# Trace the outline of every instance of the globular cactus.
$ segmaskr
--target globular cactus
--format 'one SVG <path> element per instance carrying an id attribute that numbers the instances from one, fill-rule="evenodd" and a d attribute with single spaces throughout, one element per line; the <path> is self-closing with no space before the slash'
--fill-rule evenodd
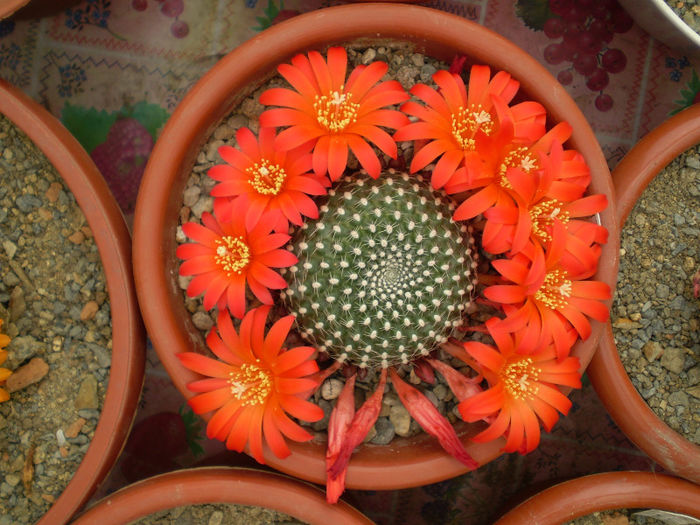
<path id="1" fill-rule="evenodd" d="M 363 368 L 385 367 L 408 362 L 417 356 L 426 355 L 449 337 L 454 329 L 462 324 L 464 311 L 470 303 L 476 275 L 475 247 L 468 226 L 451 221 L 455 206 L 448 199 L 433 192 L 420 176 L 411 176 L 390 170 L 375 181 L 359 174 L 346 178 L 330 190 L 327 202 L 321 207 L 318 221 L 307 221 L 292 238 L 292 250 L 300 261 L 286 272 L 289 287 L 282 295 L 291 313 L 296 316 L 302 336 L 340 361 L 351 363 Z"/>

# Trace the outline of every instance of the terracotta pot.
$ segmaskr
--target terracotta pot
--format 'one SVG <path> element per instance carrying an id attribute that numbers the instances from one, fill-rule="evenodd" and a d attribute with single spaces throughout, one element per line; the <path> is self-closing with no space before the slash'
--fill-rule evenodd
<path id="1" fill-rule="evenodd" d="M 0 20 L 9 17 L 26 4 L 27 4 L 29 0 L 0 0 Z"/>
<path id="2" fill-rule="evenodd" d="M 90 497 L 115 462 L 130 430 L 143 381 L 145 361 L 145 334 L 137 305 L 130 263 L 130 236 L 123 217 L 102 176 L 90 158 L 77 141 L 53 116 L 26 95 L 0 79 L 0 111 L 29 137 L 46 156 L 72 192 L 87 221 L 96 241 L 107 282 L 111 311 L 113 352 L 108 385 L 102 411 L 93 438 L 81 464 L 64 491 L 41 520 L 41 524 L 53 525 L 65 523 Z"/>
<path id="3" fill-rule="evenodd" d="M 343 501 L 334 505 L 328 504 L 322 491 L 311 485 L 277 474 L 250 469 L 212 467 L 177 471 L 153 477 L 131 485 L 108 496 L 83 513 L 72 525 L 122 525 L 160 511 L 186 505 L 225 503 L 262 507 L 284 513 L 312 525 L 371 525 L 372 521 Z"/>
<path id="4" fill-rule="evenodd" d="M 678 475 L 700 484 L 700 447 L 687 440 L 668 426 L 652 411 L 631 382 L 620 360 L 609 322 L 598 351 L 594 358 L 588 371 L 592 384 L 609 413 L 628 438 L 665 468 Z M 653 178 L 672 160 L 690 147 L 700 143 L 700 105 L 696 104 L 669 119 L 644 137 L 622 160 L 613 172 L 619 225 L 621 229 L 634 205 Z"/>
<path id="5" fill-rule="evenodd" d="M 405 41 L 414 45 L 416 50 L 449 62 L 457 54 L 467 55 L 472 62 L 489 64 L 495 69 L 508 71 L 521 82 L 523 95 L 546 105 L 552 122 L 569 121 L 575 130 L 569 146 L 579 150 L 589 163 L 593 177 L 591 193 L 605 193 L 612 202 L 612 185 L 605 159 L 587 122 L 574 102 L 552 76 L 532 58 L 513 44 L 487 29 L 460 17 L 420 6 L 379 4 L 337 6 L 297 16 L 265 31 L 240 46 L 226 56 L 195 85 L 170 118 L 151 156 L 141 185 L 136 208 L 134 234 L 134 259 L 137 290 L 147 328 L 160 358 L 178 389 L 188 398 L 192 395 L 185 385 L 198 377 L 183 367 L 176 357 L 177 353 L 205 348 L 203 338 L 191 321 L 176 281 L 179 263 L 175 256 L 175 236 L 183 189 L 200 148 L 220 120 L 282 63 L 298 53 L 360 39 L 368 43 L 389 39 Z M 444 452 L 432 437 L 422 434 L 416 437 L 396 439 L 387 446 L 366 445 L 353 455 L 347 477 L 348 488 L 395 489 L 432 483 L 464 473 L 466 467 Z M 325 483 L 325 441 L 301 444 L 292 443 L 292 455 L 283 461 L 268 453 L 265 460 L 275 468 L 313 482 Z M 619 237 L 612 205 L 600 217 L 610 231 L 610 243 L 604 247 L 599 271 L 596 278 L 614 286 L 617 272 Z M 484 427 L 463 425 L 457 429 L 470 454 L 482 465 L 498 456 L 505 441 L 476 445 L 469 438 Z M 574 351 L 585 369 L 594 352 L 604 324 L 597 324 L 589 340 L 577 344 Z"/>
<path id="6" fill-rule="evenodd" d="M 549 525 L 559 525 L 579 517 L 599 511 L 629 508 L 656 509 L 688 515 L 700 519 L 700 487 L 686 481 L 669 476 L 647 472 L 610 472 L 586 476 L 561 483 L 547 489 L 521 503 L 498 520 L 494 525 L 521 525 L 526 524 Z"/>

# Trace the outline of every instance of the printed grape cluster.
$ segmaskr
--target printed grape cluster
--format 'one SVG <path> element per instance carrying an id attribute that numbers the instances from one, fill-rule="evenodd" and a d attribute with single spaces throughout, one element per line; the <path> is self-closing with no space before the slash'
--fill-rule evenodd
<path id="1" fill-rule="evenodd" d="M 160 12 L 167 17 L 175 19 L 171 25 L 171 32 L 175 38 L 183 38 L 187 36 L 189 32 L 189 27 L 187 23 L 179 19 L 179 16 L 184 12 L 184 0 L 157 0 L 157 4 L 159 5 Z M 148 7 L 148 0 L 132 0 L 131 4 L 133 9 L 139 11 L 145 11 Z"/>
<path id="2" fill-rule="evenodd" d="M 624 33 L 631 29 L 633 22 L 630 16 L 613 0 L 549 0 L 549 10 L 554 15 L 546 20 L 542 29 L 548 38 L 557 41 L 548 45 L 544 50 L 545 62 L 554 65 L 569 63 L 567 68 L 559 71 L 557 78 L 562 85 L 572 84 L 574 71 L 585 77 L 587 89 L 600 93 L 595 100 L 595 107 L 602 112 L 609 111 L 613 105 L 612 97 L 602 91 L 609 85 L 609 75 L 622 72 L 626 68 L 627 58 L 622 50 L 609 46 L 615 33 Z"/>

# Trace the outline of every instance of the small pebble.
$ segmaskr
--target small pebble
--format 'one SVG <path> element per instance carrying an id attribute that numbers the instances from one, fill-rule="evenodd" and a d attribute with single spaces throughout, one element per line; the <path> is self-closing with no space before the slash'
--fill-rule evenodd
<path id="1" fill-rule="evenodd" d="M 214 323 L 210 315 L 205 312 L 199 311 L 193 314 L 192 319 L 194 324 L 197 329 L 207 332 L 213 327 Z"/>
<path id="2" fill-rule="evenodd" d="M 389 418 L 394 428 L 395 433 L 400 436 L 406 436 L 410 435 L 410 429 L 411 419 L 410 415 L 404 406 L 400 404 L 391 407 Z"/>
<path id="3" fill-rule="evenodd" d="M 328 378 L 322 385 L 321 390 L 321 394 L 324 400 L 332 400 L 337 398 L 340 394 L 344 385 L 342 381 L 334 378 Z"/>

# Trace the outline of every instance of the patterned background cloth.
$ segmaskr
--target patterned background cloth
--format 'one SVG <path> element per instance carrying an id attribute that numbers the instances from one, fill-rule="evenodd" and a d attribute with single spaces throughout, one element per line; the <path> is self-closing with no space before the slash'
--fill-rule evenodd
<path id="1" fill-rule="evenodd" d="M 161 127 L 188 89 L 223 55 L 265 27 L 295 15 L 336 3 L 312 0 L 258 0 L 86 0 L 54 16 L 37 20 L 0 21 L 0 75 L 28 93 L 62 121 L 91 155 L 108 182 L 130 222 L 143 169 Z M 655 41 L 619 10 L 610 16 L 618 30 L 606 44 L 602 35 L 589 46 L 621 50 L 614 57 L 623 70 L 611 74 L 607 85 L 600 79 L 587 79 L 579 72 L 589 66 L 580 63 L 576 69 L 561 56 L 562 49 L 548 47 L 562 38 L 549 38 L 558 31 L 545 0 L 434 0 L 424 5 L 450 12 L 494 29 L 530 53 L 562 81 L 593 127 L 612 169 L 637 140 L 672 114 L 695 101 L 700 90 L 696 64 Z M 584 376 L 584 388 L 572 394 L 573 407 L 568 417 L 562 418 L 536 451 L 526 456 L 506 455 L 473 473 L 425 487 L 389 492 L 347 491 L 344 497 L 379 524 L 488 524 L 523 497 L 557 481 L 591 473 L 624 469 L 659 470 L 658 466 L 630 443 L 612 422 Z M 142 478 L 179 467 L 218 463 L 253 465 L 247 457 L 225 451 L 222 445 L 202 437 L 197 418 L 183 406 L 182 396 L 173 388 L 153 349 L 149 348 L 145 384 L 135 425 L 124 453 L 95 498 Z"/>

